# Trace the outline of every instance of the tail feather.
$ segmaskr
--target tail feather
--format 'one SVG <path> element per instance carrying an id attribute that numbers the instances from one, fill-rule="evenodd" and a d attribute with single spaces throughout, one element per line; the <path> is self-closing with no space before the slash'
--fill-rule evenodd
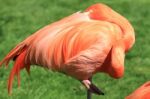
<path id="1" fill-rule="evenodd" d="M 23 51 L 17 58 L 13 67 L 10 74 L 8 81 L 8 92 L 11 93 L 12 85 L 13 80 L 15 75 L 17 76 L 18 82 L 18 86 L 20 86 L 20 70 L 24 68 L 25 66 L 24 60 L 25 60 L 26 51 Z"/>
<path id="2" fill-rule="evenodd" d="M 19 44 L 7 54 L 5 58 L 0 62 L 0 66 L 1 68 L 2 64 L 5 64 L 6 67 L 8 67 L 9 61 L 14 58 L 14 57 L 18 55 L 25 49 L 26 49 L 26 44 L 23 44 L 21 43 Z"/>
<path id="3" fill-rule="evenodd" d="M 8 87 L 7 85 L 8 89 L 8 93 L 11 94 L 12 85 L 14 78 L 14 76 L 17 76 L 18 82 L 18 86 L 20 86 L 20 70 L 24 68 L 26 68 L 26 69 L 29 75 L 30 71 L 30 65 L 29 63 L 25 63 L 26 49 L 26 45 L 24 44 L 19 44 L 19 45 L 15 47 L 12 51 L 10 51 L 2 61 L 0 64 L 0 66 L 3 64 L 7 65 L 5 66 L 8 67 L 9 61 L 14 59 L 14 57 L 16 58 L 15 61 L 14 65 L 10 73 L 10 75 L 8 81 Z"/>

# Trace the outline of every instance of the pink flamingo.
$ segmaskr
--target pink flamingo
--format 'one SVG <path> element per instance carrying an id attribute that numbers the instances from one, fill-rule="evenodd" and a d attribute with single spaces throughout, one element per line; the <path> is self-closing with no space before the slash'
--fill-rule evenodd
<path id="1" fill-rule="evenodd" d="M 126 99 L 150 99 L 150 81 L 149 81 L 145 83 L 141 86 L 128 96 L 127 95 Z"/>
<path id="2" fill-rule="evenodd" d="M 1 61 L 0 66 L 4 64 L 8 66 L 10 60 L 14 60 L 14 65 L 11 71 L 8 82 L 8 92 L 11 93 L 12 85 L 13 80 L 15 75 L 17 76 L 18 80 L 18 85 L 20 85 L 20 70 L 25 68 L 29 74 L 31 64 L 32 65 L 38 65 L 44 68 L 50 69 L 54 71 L 60 72 L 72 77 L 80 81 L 85 87 L 88 91 L 88 99 L 92 98 L 90 93 L 105 94 L 93 84 L 91 80 L 93 75 L 97 73 L 102 72 L 109 74 L 112 78 L 119 78 L 123 76 L 124 72 L 124 62 L 125 54 L 133 45 L 135 41 L 134 30 L 128 20 L 116 12 L 106 5 L 99 3 L 93 5 L 88 8 L 83 12 L 78 12 L 71 15 L 58 21 L 46 26 L 33 34 L 20 43 L 6 55 L 6 57 Z"/>

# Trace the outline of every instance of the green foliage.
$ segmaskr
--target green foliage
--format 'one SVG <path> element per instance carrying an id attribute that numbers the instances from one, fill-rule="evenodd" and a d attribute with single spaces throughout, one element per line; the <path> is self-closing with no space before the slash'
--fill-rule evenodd
<path id="1" fill-rule="evenodd" d="M 143 83 L 149 80 L 150 74 L 150 52 L 149 54 L 150 48 L 150 37 L 149 39 L 150 33 L 150 21 L 149 23 L 150 17 L 150 1 L 148 0 L 0 0 L 0 60 L 18 43 L 39 29 L 48 24 L 58 20 L 75 12 L 80 10 L 83 11 L 87 7 L 95 3 L 100 2 L 107 4 L 127 18 L 131 22 L 135 29 L 136 35 L 136 43 L 133 49 L 128 53 L 126 57 L 125 68 L 125 74 L 123 78 L 118 80 L 113 79 L 108 76 L 104 74 L 98 74 L 94 76 L 94 82 L 105 91 L 105 96 L 99 96 L 93 95 L 93 99 L 122 99 Z M 17 81 L 15 80 L 13 88 L 13 93 L 10 97 L 7 92 L 7 88 L 6 84 L 9 73 L 12 66 L 11 62 L 9 69 L 1 68 L 0 71 L 0 99 L 86 99 L 86 91 L 82 85 L 77 81 L 72 78 L 61 74 L 45 70 L 39 67 L 31 67 L 31 76 L 28 76 L 25 70 L 21 73 L 21 87 L 17 89 Z"/>

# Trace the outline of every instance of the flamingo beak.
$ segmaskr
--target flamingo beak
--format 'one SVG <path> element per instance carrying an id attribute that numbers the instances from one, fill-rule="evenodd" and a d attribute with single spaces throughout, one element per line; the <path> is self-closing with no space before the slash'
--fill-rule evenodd
<path id="1" fill-rule="evenodd" d="M 88 80 L 83 80 L 82 83 L 86 88 L 88 90 L 92 93 L 99 95 L 104 95 L 104 92 L 99 88 Z"/>

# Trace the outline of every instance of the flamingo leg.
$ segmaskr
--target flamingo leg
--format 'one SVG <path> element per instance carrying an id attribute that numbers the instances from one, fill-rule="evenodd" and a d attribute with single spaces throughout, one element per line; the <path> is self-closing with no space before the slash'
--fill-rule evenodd
<path id="1" fill-rule="evenodd" d="M 87 99 L 92 99 L 92 93 L 90 89 L 88 89 L 87 92 Z M 92 76 L 89 80 L 92 84 Z"/>

